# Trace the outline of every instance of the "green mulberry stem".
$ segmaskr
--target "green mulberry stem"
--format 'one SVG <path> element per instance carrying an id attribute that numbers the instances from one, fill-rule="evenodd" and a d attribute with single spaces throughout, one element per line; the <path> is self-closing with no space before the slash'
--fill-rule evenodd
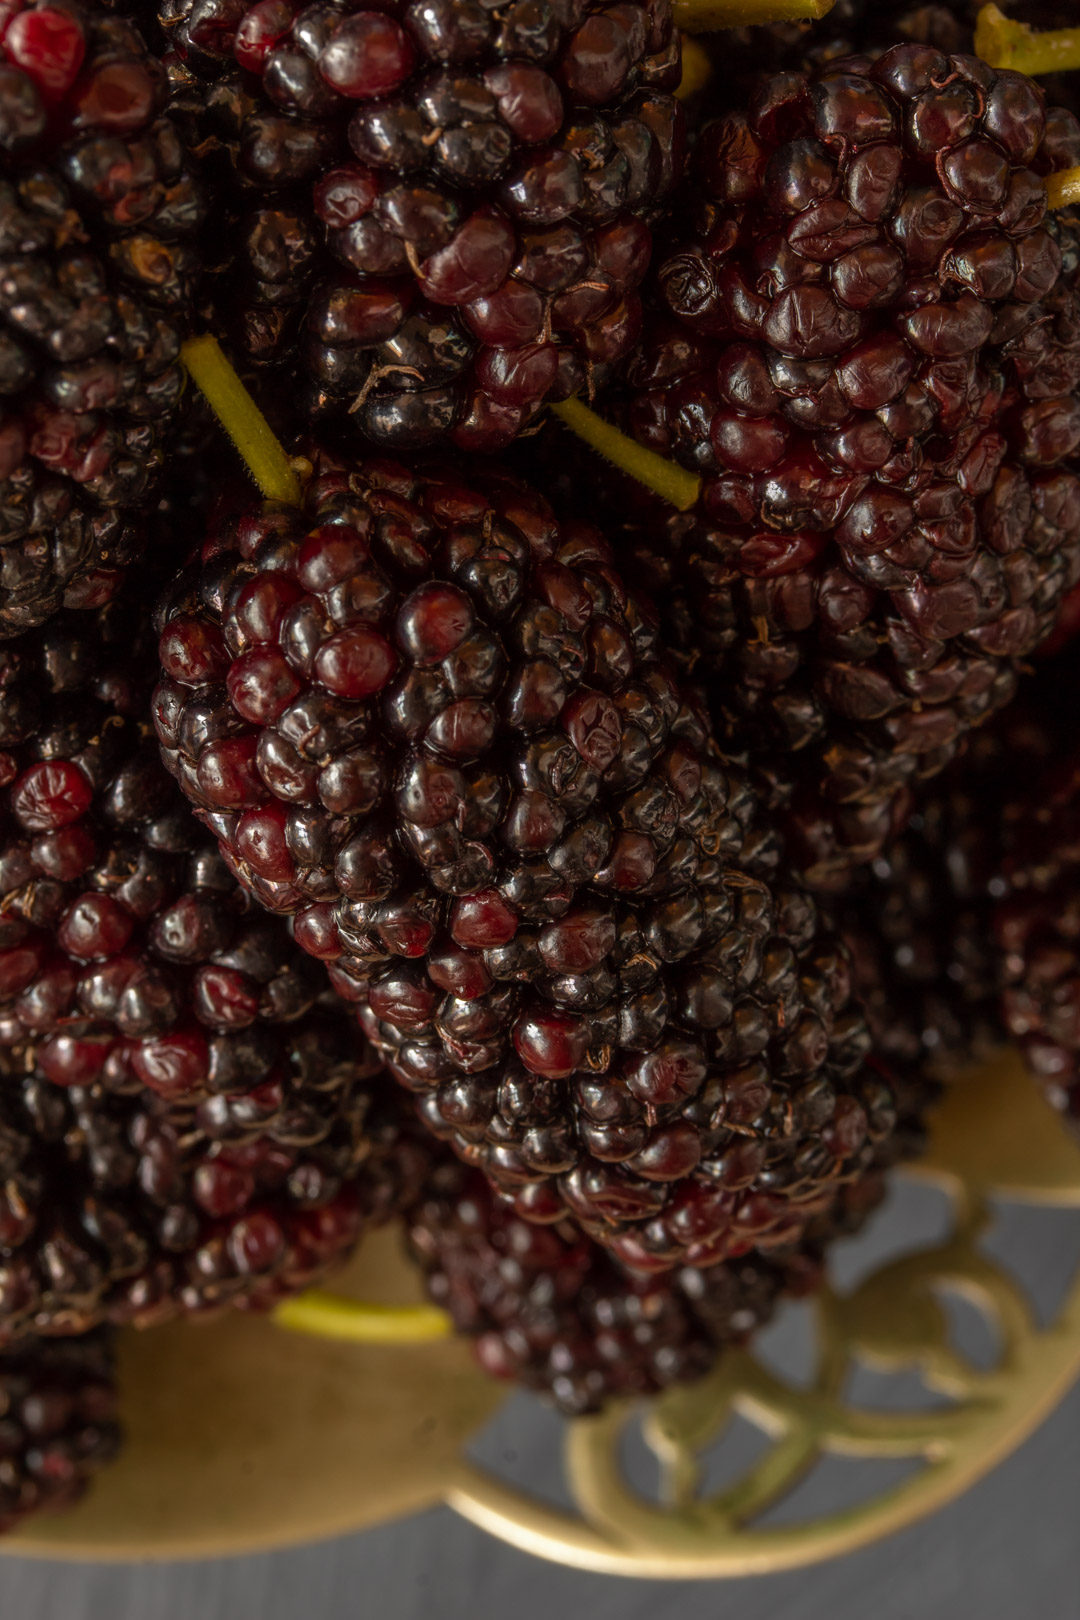
<path id="1" fill-rule="evenodd" d="M 214 337 L 203 335 L 186 341 L 181 350 L 181 360 L 240 454 L 259 489 L 266 498 L 295 506 L 301 503 L 302 493 L 299 479 L 285 451 Z"/>
<path id="2" fill-rule="evenodd" d="M 718 29 L 784 21 L 819 20 L 828 14 L 835 0 L 674 0 L 674 19 L 679 29 L 688 34 L 712 31 Z"/>
<path id="3" fill-rule="evenodd" d="M 995 68 L 1014 70 L 1032 76 L 1080 68 L 1080 28 L 1067 28 L 1037 32 L 1028 25 L 1006 17 L 994 3 L 982 7 L 977 16 L 974 44 L 975 54 Z"/>
<path id="4" fill-rule="evenodd" d="M 640 445 L 633 439 L 597 415 L 575 398 L 551 406 L 552 412 L 578 437 L 620 469 L 680 510 L 688 510 L 696 504 L 701 492 L 701 478 Z"/>
<path id="5" fill-rule="evenodd" d="M 272 1320 L 282 1328 L 320 1338 L 365 1345 L 400 1345 L 426 1343 L 448 1337 L 452 1331 L 452 1323 L 445 1312 L 431 1305 L 391 1306 L 357 1301 L 324 1290 L 312 1289 L 278 1305 L 272 1313 Z"/>
<path id="6" fill-rule="evenodd" d="M 1049 175 L 1045 181 L 1048 205 L 1052 210 L 1080 203 L 1080 167 L 1074 167 Z"/>

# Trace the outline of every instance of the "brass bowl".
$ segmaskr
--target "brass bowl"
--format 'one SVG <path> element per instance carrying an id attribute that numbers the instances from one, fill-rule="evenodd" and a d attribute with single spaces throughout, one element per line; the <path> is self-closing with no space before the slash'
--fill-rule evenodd
<path id="1" fill-rule="evenodd" d="M 810 1378 L 786 1380 L 750 1351 L 734 1354 L 705 1382 L 565 1425 L 565 1473 L 574 1509 L 553 1508 L 466 1458 L 464 1449 L 503 1399 L 458 1341 L 394 1348 L 359 1347 L 293 1335 L 261 1318 L 240 1316 L 123 1337 L 121 1375 L 128 1439 L 126 1452 L 73 1514 L 36 1523 L 2 1545 L 7 1552 L 55 1558 L 176 1559 L 278 1548 L 359 1530 L 442 1502 L 522 1550 L 584 1569 L 650 1577 L 733 1576 L 796 1567 L 864 1545 L 942 1506 L 1025 1440 L 1080 1374 L 1080 1276 L 1072 1280 L 1054 1322 L 1041 1325 L 1022 1286 L 980 1246 L 994 1198 L 1080 1210 L 1080 1154 L 1008 1053 L 954 1084 L 937 1115 L 930 1152 L 909 1174 L 935 1181 L 950 1195 L 953 1228 L 946 1238 L 883 1264 L 847 1294 L 828 1288 L 815 1301 L 818 1359 Z M 826 1456 L 909 1458 L 920 1464 L 899 1483 L 867 1494 L 853 1507 L 780 1524 L 761 1521 Z M 415 1284 L 390 1233 L 367 1245 L 340 1287 L 393 1303 L 415 1298 Z M 852 1404 L 848 1390 L 850 1370 L 860 1363 L 891 1371 L 917 1370 L 934 1403 L 926 1410 L 885 1410 Z M 735 1413 L 755 1424 L 772 1442 L 734 1482 L 708 1495 L 703 1489 L 704 1456 Z M 996 1333 L 1000 1353 L 993 1367 L 975 1366 L 952 1343 L 942 1297 L 951 1291 L 975 1305 Z M 626 1478 L 622 1433 L 638 1421 L 660 1467 L 659 1496 L 643 1496 Z"/>

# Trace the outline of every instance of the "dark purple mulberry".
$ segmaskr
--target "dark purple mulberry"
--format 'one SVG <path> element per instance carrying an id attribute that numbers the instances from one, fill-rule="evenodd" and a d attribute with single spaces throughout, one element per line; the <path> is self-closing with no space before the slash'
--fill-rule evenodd
<path id="1" fill-rule="evenodd" d="M 785 1277 L 781 1264 L 754 1256 L 704 1269 L 686 1268 L 660 1277 L 630 1274 L 571 1223 L 541 1226 L 525 1221 L 493 1196 L 483 1177 L 449 1158 L 435 1167 L 407 1221 L 410 1251 L 425 1273 L 431 1300 L 448 1311 L 458 1331 L 476 1339 L 476 1356 L 487 1372 L 548 1394 L 570 1416 L 598 1410 L 610 1399 L 645 1395 L 706 1375 L 724 1345 L 745 1341 L 772 1313 Z"/>
<path id="2" fill-rule="evenodd" d="M 634 345 L 641 324 L 638 288 L 650 258 L 650 224 L 681 165 L 680 58 L 668 0 L 592 0 L 568 7 L 553 0 L 519 0 L 493 6 L 439 0 L 365 8 L 359 0 L 303 5 L 284 0 L 170 0 L 162 16 L 174 48 L 175 107 L 216 174 L 215 197 L 234 216 L 213 317 L 215 329 L 235 355 L 288 373 L 300 407 L 397 448 L 452 438 L 462 449 L 489 450 L 509 442 L 543 402 L 601 382 Z"/>
<path id="3" fill-rule="evenodd" d="M 1057 1026 L 1058 1046 L 1048 1032 L 1055 1004 L 1064 1006 L 1080 975 L 1061 950 L 1071 909 L 1072 744 L 1080 668 L 1074 652 L 1047 662 L 1023 680 L 1017 700 L 966 739 L 958 756 L 938 779 L 920 788 L 908 827 L 872 865 L 854 874 L 845 894 L 826 903 L 826 913 L 851 952 L 854 981 L 878 1053 L 896 1078 L 921 1074 L 942 1077 L 984 1056 L 1011 1033 L 1023 1043 L 1033 1070 L 1048 1082 L 1054 1101 L 1066 1107 L 1072 1072 L 1063 1025 Z"/>
<path id="4" fill-rule="evenodd" d="M 0 637 L 43 622 L 61 606 L 91 607 L 105 600 L 146 542 L 146 513 L 153 505 L 183 381 L 178 355 L 188 316 L 202 203 L 175 126 L 163 113 L 166 79 L 131 24 L 102 7 L 65 0 L 63 6 L 38 4 L 16 9 L 0 44 Z"/>
<path id="5" fill-rule="evenodd" d="M 569 1416 L 597 1410 L 610 1400 L 645 1396 L 708 1374 L 726 1348 L 746 1342 L 771 1316 L 783 1295 L 804 1295 L 820 1283 L 825 1253 L 835 1237 L 857 1232 L 884 1195 L 884 1178 L 874 1170 L 844 1189 L 830 1212 L 813 1223 L 797 1246 L 701 1268 L 683 1267 L 658 1277 L 632 1272 L 569 1223 L 541 1226 L 523 1220 L 492 1194 L 484 1179 L 447 1156 L 435 1163 L 406 1219 L 410 1250 L 426 1275 L 429 1297 L 448 1311 L 458 1331 L 474 1338 L 478 1361 L 490 1373 L 547 1394 Z M 908 1126 L 920 1124 L 929 1093 L 925 1087 L 913 1106 Z"/>
<path id="6" fill-rule="evenodd" d="M 993 935 L 992 915 L 1003 886 L 1003 869 L 1018 813 L 1017 784 L 1041 776 L 1058 745 L 1046 683 L 1027 680 L 1015 702 L 967 739 L 958 757 L 938 778 L 918 789 L 907 827 L 873 863 L 853 874 L 846 892 L 824 904 L 830 919 L 850 950 L 855 985 L 873 1037 L 874 1049 L 897 1073 L 926 1072 L 945 1075 L 985 1054 L 1005 1038 L 1000 1008 L 1002 957 Z"/>
<path id="7" fill-rule="evenodd" d="M 912 784 L 942 768 L 964 733 L 1012 697 L 1018 662 L 1044 637 L 1080 567 L 1080 481 L 1072 467 L 1080 441 L 1080 313 L 1076 233 L 1070 214 L 1047 218 L 1043 178 L 1060 161 L 1038 86 L 1014 73 L 996 73 L 975 59 L 910 45 L 764 81 L 745 112 L 732 112 L 704 130 L 696 148 L 697 189 L 674 228 L 682 236 L 657 269 L 657 297 L 626 393 L 612 405 L 641 442 L 702 474 L 702 497 L 692 513 L 636 520 L 619 553 L 622 566 L 660 602 L 667 637 L 708 685 L 731 745 L 774 761 L 773 780 L 799 866 L 816 886 L 838 885 L 851 864 L 874 858 L 904 821 Z"/>
<path id="8" fill-rule="evenodd" d="M 419 1095 L 422 1117 L 537 1220 L 573 1213 L 587 1230 L 637 1265 L 704 1264 L 790 1237 L 861 1167 L 894 1120 L 889 1092 L 862 1068 L 867 1033 L 850 1005 L 847 959 L 820 929 L 813 902 L 776 881 L 776 844 L 742 775 L 716 752 L 700 713 L 686 703 L 660 657 L 654 628 L 617 578 L 602 537 L 580 523 L 562 523 L 525 487 L 493 477 L 485 484 L 377 463 L 347 471 L 325 462 L 311 479 L 302 511 L 252 504 L 211 530 L 200 566 L 181 578 L 165 609 L 156 721 L 166 760 L 242 879 L 267 907 L 293 915 L 296 939 L 328 962 L 335 987 L 361 1002 L 363 1025 L 398 1077 Z"/>
<path id="9" fill-rule="evenodd" d="M 1004 983 L 1001 1008 L 1007 1029 L 1020 1043 L 1030 1071 L 1073 1129 L 1080 1135 L 1080 760 L 1076 754 L 1074 718 L 1078 696 L 1076 653 L 1049 664 L 1046 677 L 1059 729 L 1059 745 L 1040 777 L 1031 772 L 1014 780 L 1004 891 L 994 914 L 995 938 L 1001 952 Z"/>
<path id="10" fill-rule="evenodd" d="M 3 646 L 0 820 L 0 1340 L 26 1332 L 73 1333 L 104 1319 L 143 1322 L 229 1303 L 265 1304 L 307 1282 L 352 1245 L 366 1221 L 390 1215 L 411 1174 L 408 1146 L 373 1107 L 378 1066 L 313 963 L 238 885 L 170 780 L 146 731 L 151 682 L 119 597 L 95 614 L 68 614 Z"/>

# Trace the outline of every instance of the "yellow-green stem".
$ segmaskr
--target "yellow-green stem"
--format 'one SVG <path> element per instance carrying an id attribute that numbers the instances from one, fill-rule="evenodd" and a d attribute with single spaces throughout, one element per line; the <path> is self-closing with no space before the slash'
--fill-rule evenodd
<path id="1" fill-rule="evenodd" d="M 609 461 L 680 510 L 688 510 L 698 501 L 702 483 L 698 476 L 642 446 L 574 398 L 554 405 L 550 408 L 572 432 Z"/>
<path id="2" fill-rule="evenodd" d="M 1051 209 L 1059 208 L 1080 203 L 1080 167 L 1074 167 L 1048 176 L 1045 182 L 1048 204 Z"/>
<path id="3" fill-rule="evenodd" d="M 994 67 L 1013 70 L 1032 76 L 1080 68 L 1080 27 L 1058 29 L 1038 32 L 1029 25 L 1006 17 L 995 3 L 982 6 L 977 16 L 974 44 L 975 54 Z"/>
<path id="4" fill-rule="evenodd" d="M 270 499 L 293 505 L 300 504 L 302 497 L 300 482 L 283 448 L 214 337 L 203 335 L 186 341 L 181 351 L 181 358 L 187 370 L 234 444 L 262 494 Z"/>
<path id="5" fill-rule="evenodd" d="M 388 1306 L 358 1301 L 323 1290 L 310 1290 L 277 1306 L 272 1318 L 279 1327 L 313 1336 L 357 1344 L 393 1346 L 424 1343 L 448 1337 L 453 1330 L 448 1314 L 433 1306 Z"/>
<path id="6" fill-rule="evenodd" d="M 688 34 L 707 32 L 723 28 L 765 24 L 780 21 L 819 20 L 828 14 L 836 0 L 674 0 L 674 18 L 681 31 Z"/>
<path id="7" fill-rule="evenodd" d="M 697 41 L 688 36 L 682 41 L 682 76 L 676 94 L 679 99 L 686 99 L 703 89 L 712 77 L 712 65 L 707 53 Z"/>

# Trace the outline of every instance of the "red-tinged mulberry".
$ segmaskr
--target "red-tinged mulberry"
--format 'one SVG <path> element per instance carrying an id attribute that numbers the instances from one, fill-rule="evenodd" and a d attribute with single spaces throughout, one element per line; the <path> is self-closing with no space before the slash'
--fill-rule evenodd
<path id="1" fill-rule="evenodd" d="M 62 606 L 91 608 L 106 599 L 146 543 L 146 513 L 152 509 L 184 383 L 178 356 L 190 313 L 203 202 L 176 127 L 164 113 L 166 77 L 131 23 L 104 6 L 65 1 L 8 8 L 0 50 L 0 638 L 41 623 Z"/>
<path id="2" fill-rule="evenodd" d="M 257 503 L 226 512 L 164 604 L 156 720 L 165 759 L 242 880 L 265 906 L 292 915 L 296 940 L 328 962 L 334 986 L 361 1004 L 364 1027 L 399 1079 L 419 1095 L 422 1117 L 536 1220 L 573 1216 L 635 1265 L 707 1264 L 765 1243 L 787 1242 L 866 1162 L 895 1119 L 888 1087 L 863 1068 L 867 1032 L 851 1004 L 847 957 L 821 929 L 814 903 L 777 873 L 777 844 L 742 773 L 716 751 L 703 717 L 683 696 L 663 661 L 652 622 L 624 589 L 600 534 L 580 523 L 559 523 L 539 496 L 504 478 L 470 480 L 375 462 L 347 469 L 323 460 L 298 510 Z"/>
<path id="3" fill-rule="evenodd" d="M 388 1217 L 409 1185 L 410 1149 L 375 1106 L 379 1066 L 310 958 L 240 888 L 162 767 L 148 730 L 151 683 L 119 596 L 95 614 L 69 614 L 0 648 L 2 790 L 0 801 L 0 1341 L 25 1333 L 76 1334 L 103 1320 L 146 1322 L 229 1304 L 264 1305 L 303 1286 L 353 1245 L 366 1223 Z"/>
<path id="4" fill-rule="evenodd" d="M 912 784 L 944 766 L 964 734 L 1012 697 L 1018 663 L 1044 638 L 1080 568 L 1080 485 L 1073 459 L 1080 442 L 1078 256 L 1072 215 L 1047 216 L 1043 177 L 1068 160 L 1080 127 L 1064 112 L 1051 128 L 1039 87 L 1020 75 L 911 44 L 884 53 L 766 79 L 745 111 L 732 111 L 703 131 L 695 152 L 696 189 L 674 221 L 675 243 L 657 268 L 656 299 L 626 392 L 609 406 L 640 441 L 702 475 L 699 505 L 685 515 L 637 517 L 618 544 L 621 564 L 660 604 L 667 638 L 708 686 L 731 747 L 749 748 L 771 771 L 798 865 L 817 886 L 839 885 L 851 865 L 874 858 L 904 821 Z"/>
<path id="5" fill-rule="evenodd" d="M 169 0 L 162 17 L 173 48 L 174 107 L 215 176 L 215 198 L 229 216 L 228 255 L 212 297 L 214 328 L 236 358 L 276 368 L 265 389 L 272 403 L 291 388 L 302 427 L 312 412 L 338 428 L 398 448 L 451 439 L 462 449 L 487 451 L 509 442 L 544 401 L 598 385 L 632 349 L 640 328 L 639 286 L 651 257 L 650 227 L 682 163 L 679 42 L 667 0 L 514 0 L 492 6 L 458 0 L 396 0 L 370 9 L 358 0 L 303 5 L 286 0 Z"/>

